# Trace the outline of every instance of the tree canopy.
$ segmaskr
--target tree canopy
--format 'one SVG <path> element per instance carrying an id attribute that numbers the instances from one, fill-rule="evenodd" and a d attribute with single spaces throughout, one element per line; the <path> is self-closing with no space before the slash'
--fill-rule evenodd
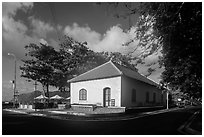
<path id="1" fill-rule="evenodd" d="M 140 41 L 136 48 L 143 46 L 145 50 L 142 54 L 144 58 L 150 55 L 156 51 L 162 46 L 162 57 L 159 58 L 159 62 L 162 67 L 163 65 L 165 69 L 162 75 L 162 81 L 168 84 L 169 86 L 188 94 L 190 96 L 198 98 L 201 97 L 202 91 L 202 3 L 196 2 L 152 2 L 150 3 L 138 3 L 136 7 L 131 7 L 131 3 L 110 3 L 117 7 L 117 5 L 122 4 L 129 10 L 123 15 L 129 16 L 132 14 L 139 14 L 139 18 L 136 24 L 135 38 L 126 44 L 128 47 L 128 44 L 136 40 Z M 151 68 L 147 70 L 151 72 L 153 71 Z M 116 17 L 120 17 L 119 15 Z"/>
<path id="2" fill-rule="evenodd" d="M 23 60 L 24 64 L 20 68 L 23 72 L 21 76 L 36 81 L 40 82 L 46 89 L 46 93 L 49 97 L 49 86 L 53 86 L 58 87 L 60 91 L 65 91 L 66 87 L 70 85 L 66 81 L 76 76 L 96 67 L 110 60 L 121 64 L 136 70 L 135 66 L 131 64 L 131 60 L 135 59 L 130 56 L 123 55 L 120 53 L 115 52 L 111 53 L 105 52 L 95 52 L 86 47 L 86 42 L 80 42 L 76 41 L 69 36 L 65 36 L 65 39 L 59 45 L 59 50 L 54 49 L 52 46 L 46 45 L 41 44 L 39 45 L 32 43 L 24 47 L 27 51 L 26 55 L 29 59 Z"/>
<path id="3" fill-rule="evenodd" d="M 148 14 L 152 16 L 156 19 L 154 27 L 154 30 L 157 30 L 157 35 L 162 37 L 163 51 L 162 49 L 163 56 L 161 65 L 164 65 L 165 70 L 162 74 L 163 81 L 170 84 L 171 86 L 176 87 L 182 91 L 182 92 L 187 93 L 191 96 L 198 98 L 201 97 L 202 87 L 202 3 L 188 3 L 182 2 L 184 3 L 148 3 L 143 5 L 143 14 Z"/>
<path id="4" fill-rule="evenodd" d="M 27 60 L 21 60 L 25 63 L 20 68 L 22 71 L 22 75 L 20 76 L 40 82 L 43 86 L 44 91 L 45 91 L 45 87 L 47 91 L 46 93 L 48 97 L 49 95 L 49 85 L 53 85 L 53 77 L 52 72 L 53 74 L 54 69 L 52 65 L 53 61 L 56 57 L 57 52 L 55 51 L 53 47 L 44 45 L 42 44 L 39 46 L 33 43 L 30 44 L 25 46 L 25 49 L 29 51 L 25 55 L 31 58 Z"/>

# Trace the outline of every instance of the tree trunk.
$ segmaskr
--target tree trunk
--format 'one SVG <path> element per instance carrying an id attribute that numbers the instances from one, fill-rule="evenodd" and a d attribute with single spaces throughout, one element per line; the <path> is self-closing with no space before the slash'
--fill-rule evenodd
<path id="1" fill-rule="evenodd" d="M 49 98 L 50 100 L 49 93 L 49 84 L 46 85 L 47 91 L 48 102 L 49 104 Z"/>
<path id="2" fill-rule="evenodd" d="M 46 85 L 42 84 L 43 88 L 43 95 L 46 96 L 46 93 L 45 86 Z"/>

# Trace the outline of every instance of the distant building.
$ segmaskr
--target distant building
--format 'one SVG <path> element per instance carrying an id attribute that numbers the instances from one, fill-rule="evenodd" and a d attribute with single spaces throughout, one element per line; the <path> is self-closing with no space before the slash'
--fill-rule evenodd
<path id="1" fill-rule="evenodd" d="M 164 93 L 158 88 L 159 86 L 157 83 L 142 75 L 137 72 L 126 67 L 113 62 L 109 61 L 95 68 L 76 77 L 67 81 L 71 83 L 70 85 L 71 93 L 71 104 L 95 104 L 98 106 L 108 107 L 112 106 L 117 107 L 124 107 L 128 108 L 132 107 L 155 106 L 164 105 L 166 100 L 166 94 Z"/>

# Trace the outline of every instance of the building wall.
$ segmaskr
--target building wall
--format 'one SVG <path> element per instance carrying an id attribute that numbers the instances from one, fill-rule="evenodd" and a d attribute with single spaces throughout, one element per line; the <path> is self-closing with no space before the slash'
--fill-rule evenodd
<path id="1" fill-rule="evenodd" d="M 111 90 L 111 99 L 115 99 L 115 106 L 120 107 L 121 105 L 121 76 L 116 77 L 103 79 L 94 80 L 84 81 L 79 82 L 71 83 L 71 104 L 75 104 L 73 103 L 80 104 L 96 104 L 100 106 L 103 106 L 103 89 L 107 87 L 109 87 Z M 81 89 L 86 89 L 87 91 L 87 100 L 79 100 L 79 90 Z"/>
<path id="2" fill-rule="evenodd" d="M 127 76 L 122 76 L 122 100 L 121 105 L 123 106 L 130 107 L 147 106 L 154 106 L 163 105 L 165 102 L 166 98 L 166 94 L 164 92 L 163 94 L 163 98 L 161 101 L 162 91 L 155 87 L 140 81 L 131 78 L 125 77 Z M 135 89 L 136 91 L 136 101 L 134 102 L 132 102 L 132 90 Z M 146 92 L 149 92 L 149 102 L 146 102 Z M 156 98 L 155 102 L 153 102 L 153 93 L 156 93 Z"/>

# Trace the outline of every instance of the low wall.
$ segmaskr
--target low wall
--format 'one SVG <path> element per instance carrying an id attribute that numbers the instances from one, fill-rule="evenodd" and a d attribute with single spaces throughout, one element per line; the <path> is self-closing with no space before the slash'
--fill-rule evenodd
<path id="1" fill-rule="evenodd" d="M 89 114 L 103 114 L 118 113 L 124 113 L 126 109 L 125 107 L 101 107 L 94 105 L 86 105 L 82 104 L 84 105 L 76 104 L 72 104 L 71 107 L 72 110 L 77 112 L 81 112 Z"/>
<path id="2" fill-rule="evenodd" d="M 97 107 L 99 108 L 95 109 L 94 113 L 101 114 L 105 114 L 118 113 L 123 113 L 127 110 L 126 109 L 125 107 Z"/>
<path id="3" fill-rule="evenodd" d="M 65 109 L 66 104 L 58 104 L 58 109 Z"/>
<path id="4" fill-rule="evenodd" d="M 94 110 L 94 107 L 90 105 L 71 105 L 72 110 L 80 112 L 90 112 Z"/>

